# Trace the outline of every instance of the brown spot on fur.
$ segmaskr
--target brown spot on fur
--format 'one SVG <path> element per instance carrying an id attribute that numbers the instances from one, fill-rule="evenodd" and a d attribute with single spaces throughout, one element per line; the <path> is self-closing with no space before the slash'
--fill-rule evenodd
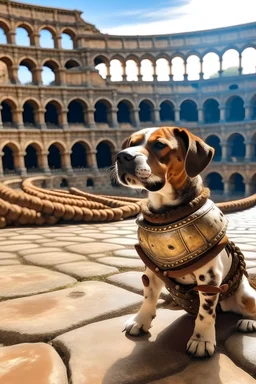
<path id="1" fill-rule="evenodd" d="M 147 287 L 149 286 L 150 281 L 147 275 L 143 274 L 142 277 L 142 281 L 144 286 Z"/>
<path id="2" fill-rule="evenodd" d="M 255 313 L 256 311 L 256 303 L 254 298 L 252 297 L 242 297 L 242 303 L 246 308 L 247 311 L 251 313 Z"/>
<path id="3" fill-rule="evenodd" d="M 204 318 L 204 316 L 200 314 L 199 315 L 199 319 L 202 321 Z"/>
<path id="4" fill-rule="evenodd" d="M 205 276 L 203 275 L 199 275 L 199 279 L 200 281 L 204 281 L 205 280 Z"/>

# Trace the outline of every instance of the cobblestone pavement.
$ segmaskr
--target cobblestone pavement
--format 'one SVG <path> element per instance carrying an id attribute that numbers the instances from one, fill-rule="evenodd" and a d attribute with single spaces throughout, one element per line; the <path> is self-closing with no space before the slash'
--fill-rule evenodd
<path id="1" fill-rule="evenodd" d="M 133 220 L 104 224 L 83 224 L 36 228 L 11 228 L 1 230 L 0 267 L 0 343 L 0 384 L 132 384 L 150 383 L 155 384 L 232 384 L 255 383 L 256 373 L 256 334 L 239 334 L 234 327 L 240 316 L 231 313 L 219 314 L 216 325 L 218 345 L 214 358 L 201 360 L 189 357 L 185 352 L 185 346 L 192 332 L 194 318 L 181 310 L 173 309 L 162 299 L 167 297 L 164 291 L 150 334 L 137 338 L 128 337 L 122 331 L 125 320 L 138 309 L 142 301 L 141 272 L 144 266 L 133 249 L 133 245 L 136 241 L 136 226 Z M 256 207 L 246 211 L 229 215 L 229 237 L 239 245 L 246 256 L 249 272 L 256 274 Z"/>

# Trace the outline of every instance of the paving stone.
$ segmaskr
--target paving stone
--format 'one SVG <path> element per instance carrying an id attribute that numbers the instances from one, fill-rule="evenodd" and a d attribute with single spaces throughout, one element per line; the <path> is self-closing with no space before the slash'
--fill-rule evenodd
<path id="1" fill-rule="evenodd" d="M 90 242 L 94 240 L 91 238 L 84 237 L 80 237 L 77 235 L 75 236 L 64 236 L 56 237 L 56 239 L 54 240 L 61 242 L 59 243 L 66 242 L 64 243 L 69 242 L 74 242 L 72 243 L 81 242 Z"/>
<path id="2" fill-rule="evenodd" d="M 188 336 L 186 330 L 183 330 L 184 321 L 182 316 L 185 312 L 181 311 L 158 310 L 157 315 L 149 334 L 139 337 L 127 337 L 122 331 L 125 322 L 130 316 L 124 316 L 91 324 L 73 331 L 69 332 L 58 337 L 52 343 L 65 354 L 68 350 L 70 354 L 69 367 L 71 372 L 72 382 L 76 384 L 85 384 L 89 383 L 98 384 L 124 384 L 147 383 L 158 377 L 178 371 L 186 367 L 190 360 L 190 358 L 185 352 Z"/>
<path id="3" fill-rule="evenodd" d="M 85 243 L 68 246 L 67 249 L 68 250 L 72 252 L 79 253 L 85 255 L 95 254 L 105 252 L 109 252 L 114 251 L 118 249 L 125 248 L 121 246 L 114 244 L 109 244 L 101 242 L 100 243 L 96 242 L 91 242 L 93 243 Z"/>
<path id="4" fill-rule="evenodd" d="M 38 265 L 47 266 L 53 266 L 58 264 L 76 261 L 80 260 L 85 262 L 86 258 L 85 257 L 79 254 L 77 254 L 69 252 L 64 252 L 60 251 L 62 252 L 54 252 L 36 253 L 24 256 L 24 260 L 31 263 Z"/>
<path id="5" fill-rule="evenodd" d="M 90 233 L 89 236 L 93 239 L 97 239 L 95 240 L 102 239 L 109 239 L 115 237 L 115 235 L 110 235 L 106 233 L 99 233 L 93 232 L 95 233 Z M 80 234 L 79 237 L 79 238 L 83 238 Z"/>
<path id="6" fill-rule="evenodd" d="M 7 251 L 8 252 L 14 252 L 23 250 L 28 249 L 32 249 L 39 248 L 39 245 L 37 244 L 30 244 L 32 243 L 24 244 L 17 244 L 17 242 L 11 242 L 11 244 L 9 245 L 2 246 L 2 243 L 1 246 L 1 251 L 3 252 Z"/>
<path id="7" fill-rule="evenodd" d="M 75 241 L 71 242 L 65 241 L 55 241 L 53 240 L 55 239 L 51 239 L 54 241 L 48 242 L 49 241 L 45 242 L 42 242 L 41 245 L 43 246 L 45 243 L 47 246 L 54 247 L 61 247 L 61 248 L 72 245 L 75 245 L 76 243 Z"/>
<path id="8" fill-rule="evenodd" d="M 158 380 L 151 382 L 151 384 L 221 384 L 252 384 L 256 381 L 248 374 L 241 369 L 236 366 L 228 357 L 223 354 L 215 354 L 215 356 L 209 359 L 202 359 L 199 361 L 193 361 L 182 371 L 178 373 L 168 377 Z"/>
<path id="9" fill-rule="evenodd" d="M 135 240 L 134 239 L 122 238 L 111 238 L 113 239 L 105 240 L 105 242 L 106 242 L 114 244 L 129 245 L 133 245 L 135 244 Z"/>
<path id="10" fill-rule="evenodd" d="M 57 352 L 50 345 L 43 343 L 35 343 L 33 344 L 26 343 L 0 348 L 0 382 L 3 384 L 60 384 L 68 384 L 68 380 L 66 370 L 66 368 Z"/>
<path id="11" fill-rule="evenodd" d="M 85 262 L 81 261 L 79 262 L 75 262 L 71 263 L 61 264 L 55 267 L 56 270 L 63 272 L 75 277 L 83 279 L 84 278 L 94 277 L 107 275 L 118 272 L 117 268 L 104 265 L 98 263 L 90 262 Z"/>
<path id="12" fill-rule="evenodd" d="M 250 373 L 256 377 L 256 337 L 255 333 L 253 334 L 246 334 L 236 333 L 229 337 L 225 343 L 225 346 L 229 356 L 237 365 L 241 367 L 249 373 Z"/>
<path id="13" fill-rule="evenodd" d="M 112 230 L 110 231 L 106 231 L 105 233 L 117 235 L 117 236 L 124 235 L 129 235 L 133 233 L 135 231 L 121 230 Z"/>
<path id="14" fill-rule="evenodd" d="M 34 243 L 39 244 L 43 244 L 43 246 L 48 244 L 49 243 L 55 242 L 53 241 L 56 239 L 51 238 L 47 239 L 46 238 L 39 240 L 35 240 Z"/>
<path id="15" fill-rule="evenodd" d="M 12 237 L 12 241 L 28 240 L 29 241 L 39 240 L 43 238 L 42 236 L 38 235 L 30 234 L 32 235 L 28 234 L 25 234 L 27 235 L 20 235 Z"/>
<path id="16" fill-rule="evenodd" d="M 0 266 L 7 265 L 18 265 L 22 263 L 18 260 L 10 259 L 0 259 Z"/>
<path id="17" fill-rule="evenodd" d="M 53 252 L 62 252 L 62 249 L 60 248 L 50 247 L 47 246 L 43 247 L 39 247 L 41 248 L 37 250 L 33 249 L 23 250 L 19 252 L 19 255 L 24 256 L 32 254 L 42 253 Z"/>
<path id="18" fill-rule="evenodd" d="M 55 289 L 63 287 L 76 282 L 76 279 L 70 277 L 65 274 L 34 266 L 22 265 L 13 265 L 11 266 L 1 266 L 0 271 L 0 298 L 9 298 L 18 297 L 45 292 Z"/>
<path id="19" fill-rule="evenodd" d="M 0 260 L 3 259 L 9 259 L 13 258 L 11 259 L 16 259 L 17 257 L 18 256 L 14 253 L 4 252 L 0 252 Z"/>
<path id="20" fill-rule="evenodd" d="M 134 258 L 138 259 L 139 257 L 135 249 L 124 249 L 120 250 L 114 251 L 114 255 L 116 256 L 123 257 Z"/>
<path id="21" fill-rule="evenodd" d="M 84 325 L 89 322 L 103 319 L 121 311 L 130 309 L 142 302 L 142 298 L 138 295 L 106 283 L 95 281 L 89 281 L 77 284 L 72 288 L 60 290 L 48 293 L 43 293 L 39 295 L 9 300 L 0 302 L 0 339 L 4 344 L 25 342 L 26 341 L 39 341 L 46 340 L 72 329 Z"/>
<path id="22" fill-rule="evenodd" d="M 31 244 L 31 241 L 27 240 L 13 240 L 13 238 L 6 240 L 1 242 L 1 250 L 3 245 L 5 247 L 10 245 L 13 246 L 11 245 L 24 244 Z"/>
<path id="23" fill-rule="evenodd" d="M 144 264 L 140 259 L 136 260 L 137 259 L 132 259 L 116 257 L 103 257 L 105 258 L 101 258 L 97 259 L 97 261 L 105 264 L 114 266 L 118 267 L 131 268 L 140 268 L 144 269 L 145 265 Z"/>
<path id="24" fill-rule="evenodd" d="M 131 290 L 140 294 L 143 294 L 143 284 L 141 279 L 143 272 L 130 271 L 111 276 L 106 279 L 111 283 L 114 283 L 121 286 L 122 287 Z"/>

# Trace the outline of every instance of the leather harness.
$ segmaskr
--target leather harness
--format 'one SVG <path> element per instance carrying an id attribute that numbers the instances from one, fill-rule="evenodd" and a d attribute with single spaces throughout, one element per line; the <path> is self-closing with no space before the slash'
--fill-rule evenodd
<path id="1" fill-rule="evenodd" d="M 199 304 L 199 298 L 198 291 L 215 294 L 220 292 L 219 301 L 220 301 L 232 295 L 238 287 L 243 275 L 247 274 L 243 255 L 240 249 L 227 239 L 226 232 L 228 222 L 227 219 L 214 203 L 206 197 L 208 192 L 204 190 L 204 195 L 200 198 L 190 204 L 193 208 L 188 216 L 184 217 L 184 209 L 179 220 L 170 221 L 170 210 L 167 214 L 169 218 L 168 224 L 165 215 L 162 214 L 162 221 L 157 214 L 157 224 L 154 224 L 154 213 L 149 215 L 147 210 L 143 212 L 136 221 L 138 225 L 138 233 L 139 243 L 135 247 L 138 254 L 146 266 L 154 272 L 165 284 L 173 300 L 188 312 L 194 314 L 198 314 Z M 220 253 L 225 248 L 228 257 L 232 257 L 232 264 L 229 272 L 222 283 L 220 287 L 209 285 L 188 285 L 175 281 L 175 278 L 184 276 L 192 273 L 206 264 Z M 176 208 L 175 213 L 175 220 L 178 217 Z"/>

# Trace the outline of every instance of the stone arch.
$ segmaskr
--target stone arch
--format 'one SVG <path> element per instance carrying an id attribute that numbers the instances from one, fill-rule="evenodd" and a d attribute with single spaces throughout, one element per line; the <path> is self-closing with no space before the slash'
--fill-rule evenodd
<path id="1" fill-rule="evenodd" d="M 24 58 L 20 60 L 19 64 L 18 77 L 21 84 L 36 84 L 37 80 L 36 78 L 35 69 L 37 65 L 35 61 L 33 59 L 29 58 Z"/>
<path id="2" fill-rule="evenodd" d="M 23 124 L 26 126 L 36 126 L 40 123 L 39 118 L 39 112 L 40 106 L 38 102 L 33 99 L 27 99 L 23 104 L 23 111 L 22 116 L 23 114 Z"/>
<path id="3" fill-rule="evenodd" d="M 2 31 L 1 37 L 0 44 L 4 44 L 11 43 L 10 40 L 9 33 L 10 29 L 9 25 L 8 25 L 4 22 L 6 21 L 0 20 L 0 28 Z"/>
<path id="4" fill-rule="evenodd" d="M 2 145 L 2 150 L 1 150 L 3 154 L 2 157 L 2 166 L 4 174 L 16 173 L 17 170 L 19 165 L 17 161 L 17 156 L 20 152 L 20 148 L 18 144 L 12 141 L 11 142 L 5 141 Z"/>
<path id="5" fill-rule="evenodd" d="M 154 105 L 152 101 L 147 99 L 143 100 L 142 100 L 139 105 L 139 118 L 141 122 L 153 122 L 154 120 L 153 113 L 154 109 Z"/>
<path id="6" fill-rule="evenodd" d="M 60 84 L 60 80 L 59 67 L 60 67 L 59 63 L 54 60 L 50 59 L 45 59 L 42 65 L 42 81 L 44 85 L 58 85 Z"/>
<path id="7" fill-rule="evenodd" d="M 62 49 L 68 49 L 72 50 L 72 49 L 76 48 L 76 34 L 74 30 L 69 28 L 64 28 L 61 32 L 61 43 Z"/>
<path id="8" fill-rule="evenodd" d="M 86 182 L 86 186 L 89 187 L 94 187 L 94 182 L 92 178 L 88 178 Z"/>
<path id="9" fill-rule="evenodd" d="M 50 144 L 48 148 L 48 165 L 51 170 L 57 169 L 57 170 L 62 168 L 62 158 L 64 154 L 65 150 L 65 145 L 62 144 L 64 143 L 58 142 L 54 142 Z"/>
<path id="10" fill-rule="evenodd" d="M 133 116 L 132 117 L 133 112 L 132 112 L 134 107 L 133 107 L 132 103 L 128 100 L 120 100 L 117 106 L 118 110 L 117 113 L 117 117 L 118 123 L 127 123 L 132 124 Z"/>
<path id="11" fill-rule="evenodd" d="M 12 126 L 17 123 L 15 115 L 17 107 L 16 102 L 11 98 L 6 98 L 1 101 L 1 108 L 2 106 L 1 113 L 3 126 Z"/>
<path id="12" fill-rule="evenodd" d="M 165 100 L 161 102 L 160 107 L 160 121 L 175 121 L 175 108 L 174 104 L 170 101 L 169 100 Z"/>
<path id="13" fill-rule="evenodd" d="M 245 140 L 244 136 L 239 133 L 234 133 L 229 136 L 227 141 L 229 148 L 230 156 L 233 161 L 239 161 L 244 160 L 245 154 L 246 153 Z"/>
<path id="14" fill-rule="evenodd" d="M 66 178 L 62 178 L 60 184 L 60 188 L 68 188 L 69 186 L 68 180 Z"/>
<path id="15" fill-rule="evenodd" d="M 123 79 L 123 64 L 121 64 L 125 61 L 122 61 L 118 58 L 114 58 L 110 60 L 110 71 L 111 81 L 122 81 Z M 118 57 L 117 55 L 116 57 Z"/>
<path id="16" fill-rule="evenodd" d="M 47 102 L 45 106 L 45 121 L 46 125 L 54 127 L 57 127 L 61 125 L 60 112 L 61 114 L 62 106 L 59 101 L 55 100 L 51 100 Z"/>
<path id="17" fill-rule="evenodd" d="M 109 68 L 110 64 L 109 59 L 103 55 L 97 55 L 94 59 L 94 63 L 95 67 L 98 71 L 100 75 L 103 79 L 106 79 L 107 74 L 108 76 L 108 72 L 107 68 Z"/>
<path id="18" fill-rule="evenodd" d="M 231 96 L 226 102 L 226 121 L 232 122 L 233 121 L 243 121 L 245 117 L 245 111 L 244 104 L 244 100 L 239 96 L 233 95 L 235 96 Z"/>
<path id="19" fill-rule="evenodd" d="M 206 141 L 206 143 L 215 149 L 214 158 L 213 156 L 213 161 L 221 161 L 222 157 L 222 153 L 221 142 L 220 138 L 216 135 L 212 134 L 207 137 L 205 141 Z"/>
<path id="20" fill-rule="evenodd" d="M 88 152 L 90 152 L 90 148 L 86 142 L 80 140 L 75 142 L 72 146 L 71 151 L 71 167 L 74 169 L 79 169 L 88 168 Z"/>
<path id="21" fill-rule="evenodd" d="M 239 74 L 239 53 L 237 49 L 231 48 L 230 48 L 223 53 L 222 58 L 222 64 L 223 76 L 235 76 Z"/>
<path id="22" fill-rule="evenodd" d="M 170 79 L 170 65 L 169 60 L 165 57 L 159 57 L 156 61 L 156 70 L 157 80 L 160 81 L 169 81 Z"/>
<path id="23" fill-rule="evenodd" d="M 140 61 L 138 57 L 134 55 L 128 55 L 125 60 L 125 68 L 126 80 L 129 81 L 138 81 L 138 77 L 140 64 Z"/>
<path id="24" fill-rule="evenodd" d="M 14 83 L 13 68 L 13 60 L 11 57 L 7 56 L 4 56 L 0 57 L 0 82 L 1 84 L 8 83 Z"/>
<path id="25" fill-rule="evenodd" d="M 154 69 L 153 62 L 154 64 L 154 59 L 148 56 L 145 56 L 145 57 L 141 59 L 140 66 L 140 70 L 142 78 L 142 81 L 153 81 Z"/>
<path id="26" fill-rule="evenodd" d="M 251 105 L 251 118 L 252 120 L 256 120 L 256 93 L 251 99 L 250 103 Z"/>
<path id="27" fill-rule="evenodd" d="M 180 106 L 180 119 L 181 121 L 194 122 L 198 121 L 198 113 L 197 106 L 196 102 L 190 99 L 187 99 L 182 102 Z"/>
<path id="28" fill-rule="evenodd" d="M 104 123 L 110 125 L 111 125 L 112 121 L 111 112 L 112 106 L 110 102 L 106 99 L 99 99 L 95 104 L 95 108 L 94 117 L 95 123 Z"/>
<path id="29" fill-rule="evenodd" d="M 39 32 L 40 36 L 40 46 L 43 48 L 57 48 L 57 34 L 55 29 L 50 26 L 46 26 L 48 25 L 41 27 Z"/>
<path id="30" fill-rule="evenodd" d="M 205 53 L 205 55 L 203 57 L 203 63 L 202 67 L 203 71 L 203 78 L 205 79 L 209 79 L 219 77 L 220 65 L 220 57 L 218 53 L 213 51 L 212 51 Z"/>
<path id="31" fill-rule="evenodd" d="M 80 99 L 74 99 L 70 101 L 68 105 L 67 120 L 69 124 L 86 124 L 86 115 L 88 107 L 84 100 Z"/>
<path id="32" fill-rule="evenodd" d="M 250 45 L 243 50 L 241 54 L 242 58 L 241 60 L 242 72 L 244 74 L 252 74 L 256 72 L 256 49 Z"/>
<path id="33" fill-rule="evenodd" d="M 33 36 L 33 30 L 32 26 L 26 23 L 20 23 L 16 25 L 16 35 L 15 37 L 16 45 L 23 46 L 29 46 L 34 45 Z"/>
<path id="34" fill-rule="evenodd" d="M 204 102 L 203 106 L 204 122 L 207 123 L 216 123 L 220 121 L 220 113 L 219 104 L 217 100 L 213 99 L 208 99 Z"/>
<path id="35" fill-rule="evenodd" d="M 99 142 L 96 148 L 96 155 L 97 165 L 99 169 L 104 168 L 108 168 L 112 165 L 113 161 L 112 156 L 115 149 L 113 144 L 111 141 L 107 140 L 103 140 Z"/>
<path id="36" fill-rule="evenodd" d="M 191 54 L 187 59 L 187 70 L 188 80 L 199 80 L 200 76 L 201 69 L 200 58 L 199 56 L 195 54 Z"/>
<path id="37" fill-rule="evenodd" d="M 173 57 L 171 61 L 172 67 L 172 72 L 173 80 L 176 81 L 183 81 L 184 79 L 185 65 L 184 58 L 178 55 L 177 55 Z"/>
<path id="38" fill-rule="evenodd" d="M 244 177 L 239 173 L 234 173 L 230 176 L 229 181 L 229 191 L 233 194 L 235 194 L 244 195 L 245 191 L 245 186 Z"/>
<path id="39" fill-rule="evenodd" d="M 41 155 L 41 147 L 36 143 L 32 143 L 28 145 L 27 146 L 25 150 L 26 153 L 24 159 L 25 167 L 27 170 L 27 172 L 34 172 L 38 170 L 39 170 L 39 161 L 38 156 Z"/>
<path id="40" fill-rule="evenodd" d="M 72 69 L 81 67 L 81 63 L 79 61 L 72 59 L 68 59 L 70 60 L 67 60 L 65 64 L 65 68 L 68 70 L 72 70 Z"/>
<path id="41" fill-rule="evenodd" d="M 218 193 L 223 193 L 224 189 L 224 185 L 222 175 L 217 172 L 212 172 L 208 174 L 207 175 L 205 178 L 205 183 L 208 188 L 213 192 Z"/>

